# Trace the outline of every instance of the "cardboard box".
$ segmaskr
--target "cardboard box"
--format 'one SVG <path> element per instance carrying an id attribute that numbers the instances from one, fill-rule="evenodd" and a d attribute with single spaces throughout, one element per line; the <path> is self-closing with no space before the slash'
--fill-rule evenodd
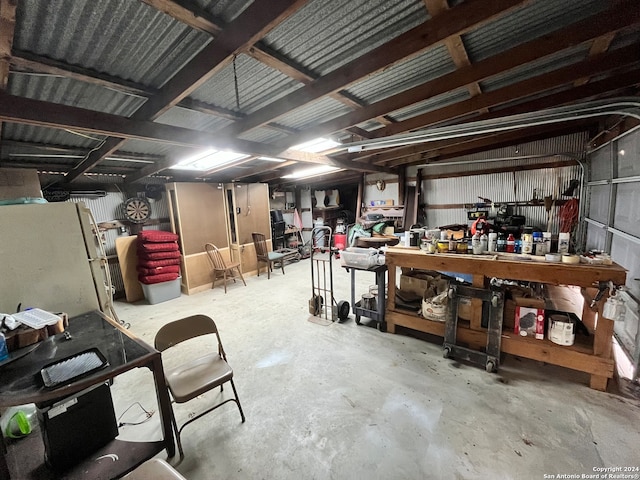
<path id="1" fill-rule="evenodd" d="M 538 339 L 544 339 L 544 335 L 545 313 L 544 309 L 516 306 L 515 321 L 514 332 L 518 335 Z"/>
<path id="2" fill-rule="evenodd" d="M 515 328 L 515 314 L 516 306 L 536 308 L 544 309 L 546 307 L 545 300 L 541 298 L 533 297 L 531 289 L 523 287 L 514 286 L 510 286 L 505 293 L 505 298 L 503 316 L 503 329 L 507 329 L 510 330 Z"/>
<path id="3" fill-rule="evenodd" d="M 42 198 L 41 187 L 37 171 L 36 169 L 6 168 L 0 168 L 0 200 L 10 200 L 22 198 Z"/>

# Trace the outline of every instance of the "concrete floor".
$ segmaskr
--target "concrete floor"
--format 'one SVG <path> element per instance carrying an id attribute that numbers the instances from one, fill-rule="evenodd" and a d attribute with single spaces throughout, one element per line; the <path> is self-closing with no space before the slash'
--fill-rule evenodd
<path id="1" fill-rule="evenodd" d="M 131 331 L 151 344 L 156 331 L 166 322 L 195 313 L 211 315 L 218 324 L 247 419 L 243 425 L 234 404 L 228 404 L 188 426 L 183 433 L 185 457 L 181 463 L 169 460 L 188 479 L 521 479 L 561 478 L 561 474 L 595 474 L 600 467 L 640 467 L 640 401 L 615 392 L 605 393 L 589 389 L 587 375 L 509 355 L 496 375 L 443 357 L 440 345 L 404 335 L 382 333 L 371 327 L 356 325 L 353 319 L 325 326 L 308 321 L 308 300 L 312 293 L 309 259 L 285 266 L 286 275 L 276 269 L 269 281 L 265 275 L 246 278 L 247 287 L 240 282 L 230 285 L 226 296 L 222 287 L 154 305 L 115 302 L 120 319 L 131 323 Z M 144 368 L 118 377 L 113 387 L 116 412 L 123 422 L 135 422 L 144 417 L 136 401 L 147 409 L 157 409 L 151 374 Z M 120 439 L 160 439 L 157 414 L 143 425 L 121 427 Z M 349 274 L 334 262 L 334 292 L 337 300 L 350 298 Z M 358 293 L 366 292 L 374 274 L 357 272 Z M 175 407 L 179 421 L 200 407 L 181 405 Z"/>

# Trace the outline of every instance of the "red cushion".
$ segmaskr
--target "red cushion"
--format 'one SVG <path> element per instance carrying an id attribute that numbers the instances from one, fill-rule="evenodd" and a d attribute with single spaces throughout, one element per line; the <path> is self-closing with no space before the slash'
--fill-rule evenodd
<path id="1" fill-rule="evenodd" d="M 168 266 L 162 266 L 150 268 L 139 266 L 137 267 L 137 271 L 142 275 L 153 275 L 169 273 L 180 273 L 180 265 L 170 265 Z"/>
<path id="2" fill-rule="evenodd" d="M 138 250 L 145 252 L 170 251 L 175 251 L 179 250 L 179 246 L 176 242 L 160 243 L 144 243 L 138 242 Z"/>
<path id="3" fill-rule="evenodd" d="M 177 241 L 179 237 L 178 235 L 171 232 L 156 230 L 144 230 L 138 233 L 138 238 L 139 242 L 147 242 L 160 243 Z"/>
<path id="4" fill-rule="evenodd" d="M 160 283 L 177 279 L 180 275 L 177 273 L 162 273 L 164 274 L 152 275 L 139 275 L 138 278 L 141 283 L 148 284 L 153 284 Z"/>
<path id="5" fill-rule="evenodd" d="M 180 251 L 174 251 L 164 252 L 166 251 L 158 252 L 144 252 L 138 251 L 138 258 L 145 260 L 155 260 L 180 258 Z"/>
<path id="6" fill-rule="evenodd" d="M 152 260 L 139 259 L 138 263 L 138 267 L 148 268 L 167 267 L 165 266 L 178 265 L 178 267 L 181 263 L 181 258 L 176 258 L 174 259 Z"/>

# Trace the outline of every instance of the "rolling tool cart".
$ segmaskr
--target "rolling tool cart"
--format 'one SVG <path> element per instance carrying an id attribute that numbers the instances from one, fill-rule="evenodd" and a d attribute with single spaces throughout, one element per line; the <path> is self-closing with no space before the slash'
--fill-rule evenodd
<path id="1" fill-rule="evenodd" d="M 350 273 L 351 285 L 351 300 L 356 324 L 360 325 L 362 316 L 372 319 L 376 322 L 378 330 L 382 332 L 386 332 L 385 312 L 386 304 L 386 279 L 387 265 L 378 265 L 368 268 L 357 267 L 346 265 L 342 266 Z M 368 297 L 363 296 L 361 300 L 357 302 L 355 300 L 355 274 L 356 270 L 375 273 L 376 279 L 376 285 L 378 294 L 377 297 L 372 295 Z"/>
<path id="2" fill-rule="evenodd" d="M 501 288 L 493 285 L 487 289 L 451 284 L 448 291 L 449 316 L 446 320 L 443 349 L 443 357 L 448 358 L 456 358 L 468 361 L 480 366 L 484 366 L 487 372 L 497 372 L 499 364 L 502 330 L 504 299 L 504 293 Z M 482 352 L 456 345 L 456 341 L 458 317 L 458 301 L 460 296 L 465 297 L 480 298 L 483 302 L 483 315 L 487 312 L 488 318 L 486 351 Z"/>
<path id="3" fill-rule="evenodd" d="M 317 242 L 316 247 L 312 246 L 310 254 L 311 266 L 312 296 L 309 302 L 309 314 L 334 322 L 338 319 L 342 321 L 348 318 L 350 307 L 349 303 L 345 301 L 336 302 L 333 292 L 333 256 L 337 253 L 337 249 L 331 247 L 332 231 L 330 227 L 322 226 L 312 228 L 312 239 L 317 239 L 322 238 L 323 242 Z M 323 241 L 328 238 L 328 242 Z"/>

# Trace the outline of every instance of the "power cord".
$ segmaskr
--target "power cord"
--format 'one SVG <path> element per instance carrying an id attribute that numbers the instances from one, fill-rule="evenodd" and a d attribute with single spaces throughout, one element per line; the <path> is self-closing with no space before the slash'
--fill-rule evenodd
<path id="1" fill-rule="evenodd" d="M 125 409 L 118 419 L 118 428 L 125 426 L 132 426 L 139 425 L 148 421 L 155 413 L 155 411 L 147 411 L 139 402 L 135 402 Z M 146 418 L 139 422 L 121 422 L 122 417 L 135 405 L 138 405 L 144 413 Z"/>

